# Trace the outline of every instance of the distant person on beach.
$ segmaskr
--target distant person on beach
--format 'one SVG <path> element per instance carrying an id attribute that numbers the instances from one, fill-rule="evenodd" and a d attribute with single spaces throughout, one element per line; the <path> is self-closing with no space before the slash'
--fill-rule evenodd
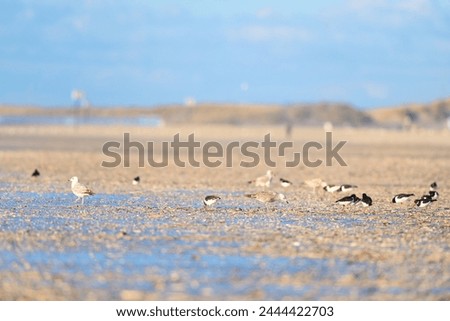
<path id="1" fill-rule="evenodd" d="M 288 121 L 286 125 L 286 138 L 289 138 L 287 139 L 291 138 L 292 133 L 293 125 L 291 121 Z"/>

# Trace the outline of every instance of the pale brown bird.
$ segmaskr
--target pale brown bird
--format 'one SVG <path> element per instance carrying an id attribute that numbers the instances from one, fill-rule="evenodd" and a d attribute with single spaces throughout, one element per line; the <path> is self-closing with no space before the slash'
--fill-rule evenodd
<path id="1" fill-rule="evenodd" d="M 249 184 L 253 184 L 257 187 L 260 187 L 269 188 L 271 184 L 273 178 L 273 174 L 271 170 L 267 170 L 266 174 L 248 182 Z"/>
<path id="2" fill-rule="evenodd" d="M 92 190 L 85 186 L 79 183 L 77 175 L 68 180 L 71 181 L 71 187 L 72 191 L 77 197 L 78 198 L 74 201 L 77 202 L 80 198 L 83 206 L 84 204 L 84 197 L 93 195 L 95 194 Z"/>
<path id="3" fill-rule="evenodd" d="M 316 195 L 316 189 L 320 187 L 323 188 L 328 185 L 327 184 L 327 183 L 322 180 L 323 179 L 318 178 L 314 178 L 314 179 L 305 180 L 304 183 L 308 186 L 312 188 L 313 188 L 314 195 L 315 193 Z"/>
<path id="4" fill-rule="evenodd" d="M 275 192 L 266 191 L 263 191 L 252 194 L 245 194 L 246 197 L 255 199 L 262 203 L 267 207 L 267 203 L 271 203 L 279 200 L 280 201 L 284 201 L 282 202 L 288 203 L 288 202 L 284 194 L 279 193 Z"/>

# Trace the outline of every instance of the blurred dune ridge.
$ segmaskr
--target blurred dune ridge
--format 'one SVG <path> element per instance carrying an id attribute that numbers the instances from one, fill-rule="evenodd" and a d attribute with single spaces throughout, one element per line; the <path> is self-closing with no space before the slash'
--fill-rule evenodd
<path id="1" fill-rule="evenodd" d="M 245 104 L 223 103 L 201 103 L 193 105 L 176 104 L 156 106 L 113 106 L 91 107 L 87 110 L 80 110 L 73 107 L 48 107 L 9 105 L 0 105 L 0 116 L 26 116 L 53 117 L 72 116 L 95 117 L 158 117 L 166 124 L 216 124 L 239 125 L 273 125 L 292 124 L 316 126 L 328 122 L 338 126 L 361 127 L 375 127 L 398 128 L 416 126 L 439 128 L 447 126 L 450 115 L 450 97 L 426 103 L 414 103 L 369 109 L 359 109 L 349 104 L 328 102 L 285 104 Z"/>

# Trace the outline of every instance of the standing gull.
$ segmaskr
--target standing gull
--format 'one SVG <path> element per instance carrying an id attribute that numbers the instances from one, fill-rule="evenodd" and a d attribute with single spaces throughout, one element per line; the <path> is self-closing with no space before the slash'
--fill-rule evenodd
<path id="1" fill-rule="evenodd" d="M 77 175 L 68 180 L 71 181 L 71 188 L 73 193 L 78 197 L 75 201 L 76 202 L 81 198 L 82 205 L 84 205 L 84 197 L 96 194 L 92 191 L 92 190 L 85 186 L 79 183 Z"/>
<path id="2" fill-rule="evenodd" d="M 326 182 L 319 178 L 315 178 L 313 179 L 305 180 L 304 183 L 308 186 L 312 188 L 313 188 L 313 191 L 315 195 L 316 193 L 316 189 L 320 187 L 324 187 L 327 186 Z"/>
<path id="3" fill-rule="evenodd" d="M 269 188 L 271 184 L 273 176 L 272 172 L 271 170 L 267 170 L 266 174 L 248 182 L 250 184 L 255 184 L 255 186 L 260 187 L 265 187 Z"/>

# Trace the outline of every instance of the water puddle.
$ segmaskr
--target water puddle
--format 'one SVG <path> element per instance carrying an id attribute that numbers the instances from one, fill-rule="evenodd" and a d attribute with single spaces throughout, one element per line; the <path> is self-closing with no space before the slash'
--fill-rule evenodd
<path id="1" fill-rule="evenodd" d="M 231 298 L 248 297 L 256 291 L 261 291 L 262 299 L 275 300 L 302 298 L 314 300 L 325 298 L 369 298 L 380 289 L 373 286 L 380 274 L 380 266 L 372 261 L 352 262 L 334 257 L 332 253 L 326 258 L 304 258 L 300 252 L 287 257 L 272 251 L 272 255 L 263 254 L 264 246 L 273 243 L 272 234 L 282 241 L 294 244 L 296 228 L 338 230 L 368 224 L 363 216 L 347 216 L 340 214 L 298 213 L 280 203 L 268 210 L 261 204 L 245 197 L 239 192 L 200 190 L 171 190 L 144 195 L 126 194 L 98 194 L 85 200 L 85 206 L 73 202 L 77 198 L 71 193 L 43 193 L 11 191 L 0 194 L 0 231 L 3 235 L 0 241 L 0 272 L 11 271 L 18 273 L 34 270 L 44 275 L 58 276 L 81 290 L 96 289 L 104 290 L 115 289 L 107 299 L 120 299 L 120 288 L 148 292 L 158 291 L 163 299 L 178 291 L 193 297 L 204 297 L 213 288 L 211 298 Z M 207 194 L 218 194 L 223 198 L 210 210 L 204 209 L 202 199 Z M 400 295 L 408 289 L 384 287 L 384 293 Z M 354 281 L 335 286 L 347 278 Z M 359 277 L 365 282 L 362 286 L 358 284 Z M 437 295 L 446 289 L 437 288 Z M 163 279 L 163 288 L 159 283 Z"/>
<path id="2" fill-rule="evenodd" d="M 278 276 L 283 275 L 313 274 L 316 279 L 329 279 L 332 284 L 343 274 L 372 273 L 375 277 L 374 268 L 369 265 L 357 264 L 350 264 L 342 260 L 337 260 L 259 256 L 223 255 L 214 255 L 210 254 L 198 255 L 196 250 L 188 250 L 175 254 L 170 254 L 174 249 L 167 245 L 148 252 L 127 252 L 112 254 L 104 251 L 98 252 L 81 251 L 51 252 L 36 251 L 19 254 L 1 250 L 0 269 L 20 269 L 25 261 L 36 270 L 62 277 L 81 274 L 89 277 L 89 283 L 75 285 L 82 288 L 84 286 L 97 289 L 124 288 L 142 291 L 155 291 L 154 282 L 136 282 L 148 272 L 172 283 L 183 283 L 185 293 L 194 296 L 201 296 L 205 288 L 214 288 L 215 295 L 221 297 L 245 295 L 255 290 L 255 282 L 260 283 L 260 290 L 266 291 L 272 300 L 281 300 L 286 297 L 305 296 L 311 289 L 311 284 L 297 284 L 287 285 L 277 284 Z M 122 276 L 117 279 L 96 281 L 97 275 L 116 274 Z M 318 299 L 324 292 L 328 295 L 338 290 L 333 286 L 321 286 Z M 348 289 L 340 289 L 339 291 L 351 291 Z M 197 243 L 196 248 L 203 245 Z"/>

